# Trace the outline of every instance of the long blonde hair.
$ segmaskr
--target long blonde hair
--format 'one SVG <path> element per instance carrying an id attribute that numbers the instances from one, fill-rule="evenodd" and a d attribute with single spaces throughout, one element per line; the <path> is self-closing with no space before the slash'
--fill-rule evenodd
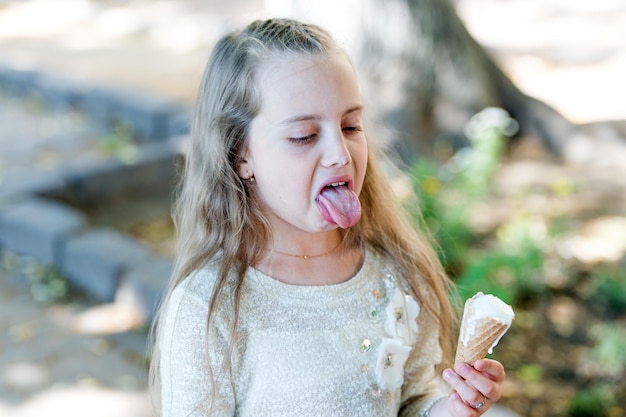
<path id="1" fill-rule="evenodd" d="M 162 305 L 166 306 L 172 291 L 190 273 L 218 257 L 220 264 L 207 319 L 208 331 L 219 297 L 232 297 L 234 308 L 232 315 L 234 322 L 231 332 L 231 352 L 237 324 L 241 283 L 248 267 L 257 264 L 271 239 L 271 230 L 252 191 L 237 173 L 249 126 L 260 107 L 260 98 L 255 85 L 255 71 L 270 56 L 330 54 L 340 49 L 328 33 L 319 27 L 288 19 L 271 19 L 253 22 L 242 31 L 226 35 L 215 45 L 202 79 L 191 131 L 191 142 L 187 153 L 183 178 L 174 209 L 174 217 L 179 245 L 173 272 Z M 363 213 L 360 221 L 346 232 L 346 243 L 352 246 L 365 245 L 389 256 L 409 283 L 420 303 L 439 323 L 439 334 L 446 364 L 451 360 L 451 334 L 453 315 L 448 296 L 450 284 L 427 235 L 413 224 L 397 202 L 379 162 L 384 156 L 381 147 L 370 144 L 367 170 L 360 197 Z M 165 310 L 161 308 L 153 329 L 155 340 L 150 372 L 153 396 L 158 399 L 160 386 L 158 341 L 161 318 Z M 235 294 L 223 294 L 227 279 L 236 279 Z M 230 353 L 221 367 L 228 369 Z"/>

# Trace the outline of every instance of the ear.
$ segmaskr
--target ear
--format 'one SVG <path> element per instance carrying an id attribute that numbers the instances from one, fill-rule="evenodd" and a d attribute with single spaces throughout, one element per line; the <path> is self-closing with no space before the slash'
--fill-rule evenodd
<path id="1" fill-rule="evenodd" d="M 237 173 L 240 178 L 245 179 L 249 179 L 254 176 L 254 172 L 252 168 L 252 164 L 250 162 L 248 158 L 247 152 L 244 152 L 239 162 L 237 169 Z"/>

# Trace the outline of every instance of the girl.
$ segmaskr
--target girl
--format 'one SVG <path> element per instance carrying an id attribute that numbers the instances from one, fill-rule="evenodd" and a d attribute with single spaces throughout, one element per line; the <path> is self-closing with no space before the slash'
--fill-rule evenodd
<path id="1" fill-rule="evenodd" d="M 428 240 L 405 219 L 379 164 L 379 151 L 363 130 L 363 105 L 353 68 L 344 51 L 319 27 L 283 19 L 252 22 L 244 31 L 224 36 L 215 47 L 203 77 L 182 186 L 175 210 L 180 246 L 172 279 L 160 313 L 151 374 L 163 416 L 479 416 L 498 400 L 504 375 L 502 364 L 488 359 L 442 371 L 453 392 L 445 396 L 436 371 L 450 361 L 453 314 L 448 298 L 450 285 Z"/>

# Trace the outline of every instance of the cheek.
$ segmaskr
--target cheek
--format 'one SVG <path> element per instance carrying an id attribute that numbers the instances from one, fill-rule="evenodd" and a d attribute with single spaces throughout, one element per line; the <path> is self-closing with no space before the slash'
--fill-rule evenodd
<path id="1" fill-rule="evenodd" d="M 304 169 L 305 163 L 292 160 L 287 158 L 283 159 L 274 157 L 257 170 L 257 185 L 259 188 L 259 193 L 262 198 L 268 199 L 286 204 L 291 204 L 291 200 L 297 196 L 306 195 L 311 174 Z"/>

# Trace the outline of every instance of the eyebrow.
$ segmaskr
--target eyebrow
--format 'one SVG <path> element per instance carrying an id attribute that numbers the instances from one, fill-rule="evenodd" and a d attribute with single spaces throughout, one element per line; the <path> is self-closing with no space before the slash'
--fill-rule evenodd
<path id="1" fill-rule="evenodd" d="M 284 125 L 296 122 L 307 121 L 313 121 L 318 120 L 322 117 L 316 115 L 303 114 L 305 115 L 299 115 L 285 119 L 279 123 Z M 349 108 L 342 115 L 342 118 L 349 114 L 352 113 L 363 110 L 364 106 L 359 104 Z"/>

